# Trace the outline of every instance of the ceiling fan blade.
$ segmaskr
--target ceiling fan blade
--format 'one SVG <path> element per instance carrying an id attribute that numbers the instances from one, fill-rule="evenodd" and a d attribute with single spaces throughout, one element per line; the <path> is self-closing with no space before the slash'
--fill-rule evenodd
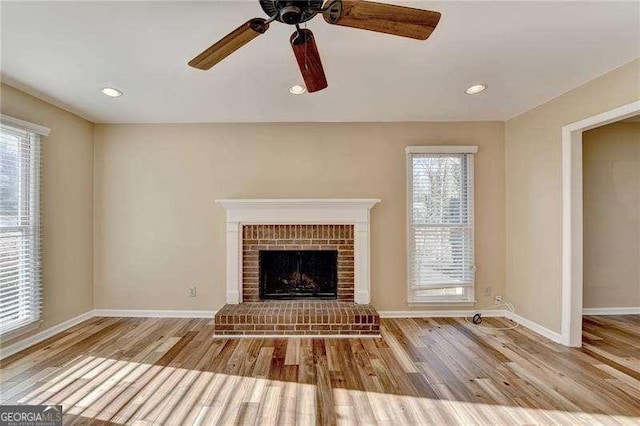
<path id="1" fill-rule="evenodd" d="M 328 87 L 322 64 L 312 31 L 307 29 L 300 29 L 292 34 L 290 41 L 308 92 L 312 93 Z"/>
<path id="2" fill-rule="evenodd" d="M 440 20 L 441 14 L 437 12 L 406 7 L 373 2 L 362 0 L 330 0 L 327 9 L 323 14 L 325 21 L 332 24 L 391 34 L 421 40 L 426 40 L 434 30 Z"/>
<path id="3" fill-rule="evenodd" d="M 208 70 L 228 56 L 258 36 L 265 33 L 270 26 L 265 19 L 259 18 L 253 18 L 230 33 L 213 45 L 191 60 L 188 65 L 195 68 L 203 70 Z"/>

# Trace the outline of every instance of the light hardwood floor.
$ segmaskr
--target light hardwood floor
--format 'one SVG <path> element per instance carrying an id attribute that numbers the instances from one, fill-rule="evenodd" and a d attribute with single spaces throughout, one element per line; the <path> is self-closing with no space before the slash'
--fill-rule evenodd
<path id="1" fill-rule="evenodd" d="M 106 423 L 169 424 L 322 424 L 345 423 L 370 424 L 640 424 L 640 316 L 585 317 L 584 349 L 568 349 L 551 342 L 522 327 L 509 331 L 494 331 L 478 328 L 460 319 L 385 319 L 382 324 L 383 339 L 213 339 L 211 320 L 173 319 L 94 318 L 0 363 L 2 403 L 63 404 L 66 424 Z M 506 326 L 506 320 L 487 319 L 485 325 Z"/>

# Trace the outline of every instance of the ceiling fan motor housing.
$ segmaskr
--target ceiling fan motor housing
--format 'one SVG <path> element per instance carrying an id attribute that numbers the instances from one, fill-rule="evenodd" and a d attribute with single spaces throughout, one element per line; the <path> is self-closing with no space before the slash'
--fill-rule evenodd
<path id="1" fill-rule="evenodd" d="M 315 16 L 318 10 L 322 8 L 323 0 L 259 0 L 260 5 L 266 14 L 270 17 L 275 16 L 276 21 L 291 25 L 295 25 L 309 20 Z"/>
<path id="2" fill-rule="evenodd" d="M 286 6 L 281 9 L 279 13 L 281 21 L 287 24 L 298 24 L 302 17 L 302 10 L 296 6 Z"/>

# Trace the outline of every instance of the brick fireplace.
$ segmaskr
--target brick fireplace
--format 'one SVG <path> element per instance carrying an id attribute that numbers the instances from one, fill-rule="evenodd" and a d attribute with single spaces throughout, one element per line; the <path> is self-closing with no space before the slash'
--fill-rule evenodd
<path id="1" fill-rule="evenodd" d="M 268 251 L 293 251 L 297 250 L 322 251 L 337 251 L 337 301 L 354 302 L 354 248 L 353 225 L 242 225 L 242 257 L 243 271 L 242 275 L 243 295 L 243 302 L 259 302 L 260 266 L 259 261 L 261 252 Z"/>
<path id="2" fill-rule="evenodd" d="M 255 226 L 250 229 L 275 229 L 276 225 L 296 226 L 288 228 L 280 226 L 278 232 L 288 229 L 301 234 L 303 228 L 311 233 L 311 238 L 304 238 L 313 246 L 320 246 L 324 244 L 314 244 L 313 240 L 320 241 L 332 241 L 331 237 L 314 237 L 314 229 L 333 229 L 334 233 L 336 224 L 345 226 L 352 231 L 349 237 L 353 242 L 353 302 L 364 304 L 370 303 L 370 241 L 369 234 L 370 210 L 380 199 L 234 199 L 230 200 L 216 200 L 227 210 L 226 233 L 226 303 L 237 304 L 244 301 L 244 227 Z M 250 240 L 277 241 L 286 239 L 278 234 L 278 238 L 253 238 Z M 281 244 L 265 244 L 269 246 L 279 247 Z M 293 237 L 294 241 L 303 239 Z M 327 225 L 334 228 L 322 228 Z M 341 237 L 332 240 L 345 239 Z"/>
<path id="3" fill-rule="evenodd" d="M 375 199 L 251 199 L 247 200 L 217 200 L 227 211 L 226 253 L 227 259 L 226 294 L 227 303 L 215 316 L 214 334 L 224 335 L 265 336 L 296 335 L 379 336 L 379 316 L 370 303 L 369 229 L 370 209 L 381 200 Z M 276 257 L 276 267 L 265 268 L 265 261 Z M 330 284 L 333 278 L 336 282 L 334 293 Z"/>

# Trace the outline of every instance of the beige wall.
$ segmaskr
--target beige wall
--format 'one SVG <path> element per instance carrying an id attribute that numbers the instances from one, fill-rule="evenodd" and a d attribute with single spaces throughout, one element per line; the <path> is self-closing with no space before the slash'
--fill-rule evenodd
<path id="1" fill-rule="evenodd" d="M 501 294 L 504 287 L 504 135 L 502 122 L 479 123 L 303 124 L 95 125 L 95 182 L 94 287 L 96 308 L 213 310 L 219 308 L 225 301 L 225 210 L 213 201 L 219 198 L 304 198 L 379 197 L 383 201 L 373 209 L 371 231 L 372 255 L 372 302 L 380 310 L 406 310 L 405 146 L 425 144 L 480 145 L 476 160 L 476 234 L 479 290 L 488 285 Z M 197 284 L 198 298 L 188 298 L 188 287 Z M 491 298 L 484 298 L 478 291 L 481 306 L 489 304 Z"/>
<path id="2" fill-rule="evenodd" d="M 640 122 L 620 122 L 583 132 L 584 242 L 584 308 L 617 307 L 640 307 Z"/>
<path id="3" fill-rule="evenodd" d="M 75 115 L 35 98 L 9 86 L 2 84 L 0 88 L 0 110 L 3 114 L 49 127 L 51 131 L 50 136 L 43 139 L 43 308 L 43 321 L 38 330 L 47 328 L 91 310 L 93 305 L 92 269 L 93 245 L 93 225 L 92 208 L 93 186 L 93 124 Z M 23 334 L 20 339 L 28 336 Z"/>
<path id="4" fill-rule="evenodd" d="M 561 281 L 562 277 L 561 260 L 562 213 L 561 208 L 561 130 L 562 126 L 640 99 L 640 59 L 630 63 L 506 122 L 505 131 L 507 245 L 506 276 L 506 297 L 515 304 L 516 313 L 559 333 L 561 318 Z"/>
<path id="5" fill-rule="evenodd" d="M 107 125 L 97 125 L 3 84 L 1 88 L 1 113 L 50 127 L 53 131 L 44 143 L 44 327 L 49 327 L 94 308 L 216 310 L 224 301 L 224 210 L 213 202 L 216 198 L 287 197 L 380 197 L 383 201 L 372 211 L 372 299 L 379 310 L 406 310 L 405 168 L 403 148 L 407 145 L 436 144 L 480 145 L 476 163 L 476 209 L 477 297 L 480 307 L 488 306 L 493 298 L 481 296 L 486 285 L 515 303 L 517 313 L 553 330 L 560 330 L 561 282 L 561 150 L 560 128 L 564 125 L 640 99 L 640 59 L 505 122 L 451 123 Z M 188 298 L 188 287 L 198 285 L 198 298 Z"/>

